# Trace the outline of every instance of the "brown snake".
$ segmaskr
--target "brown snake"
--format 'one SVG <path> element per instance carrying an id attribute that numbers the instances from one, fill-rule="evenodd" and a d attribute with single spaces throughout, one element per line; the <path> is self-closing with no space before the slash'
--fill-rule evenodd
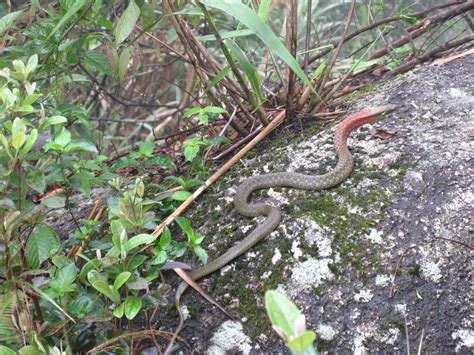
<path id="1" fill-rule="evenodd" d="M 320 190 L 327 189 L 339 184 L 348 178 L 353 168 L 353 158 L 347 146 L 347 139 L 351 132 L 361 126 L 373 122 L 396 109 L 395 105 L 388 105 L 363 110 L 350 116 L 339 125 L 334 137 L 334 144 L 338 159 L 336 167 L 331 171 L 322 175 L 308 175 L 291 172 L 282 172 L 253 176 L 247 179 L 237 188 L 234 199 L 235 208 L 241 214 L 249 217 L 266 216 L 267 218 L 260 224 L 245 238 L 236 244 L 216 259 L 191 273 L 190 277 L 195 280 L 199 279 L 219 269 L 251 248 L 262 239 L 273 231 L 279 224 L 281 217 L 280 209 L 265 203 L 256 203 L 252 204 L 248 202 L 250 195 L 256 190 L 274 187 L 290 187 L 309 190 Z M 184 323 L 179 307 L 179 301 L 182 294 L 189 285 L 184 281 L 179 285 L 176 295 L 176 303 L 180 316 L 180 324 L 177 331 L 178 333 Z"/>

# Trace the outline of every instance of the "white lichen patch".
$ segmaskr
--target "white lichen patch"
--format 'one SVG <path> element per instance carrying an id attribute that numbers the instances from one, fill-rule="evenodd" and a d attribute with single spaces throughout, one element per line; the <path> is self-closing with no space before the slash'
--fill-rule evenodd
<path id="1" fill-rule="evenodd" d="M 293 240 L 291 248 L 291 251 L 295 260 L 298 260 L 303 254 L 302 250 L 299 247 L 300 243 L 299 240 Z"/>
<path id="2" fill-rule="evenodd" d="M 376 286 L 385 287 L 389 285 L 391 281 L 391 280 L 390 276 L 386 275 L 379 274 L 381 275 L 377 275 L 375 281 Z"/>
<path id="3" fill-rule="evenodd" d="M 374 296 L 371 290 L 361 290 L 353 296 L 356 302 L 365 303 L 369 302 L 373 297 Z"/>
<path id="4" fill-rule="evenodd" d="M 280 259 L 281 261 L 282 255 L 278 248 L 276 248 L 273 256 L 271 260 L 271 262 L 274 266 Z"/>
<path id="5" fill-rule="evenodd" d="M 186 305 L 180 305 L 180 309 L 183 316 L 183 319 L 186 320 L 189 318 L 189 311 Z"/>
<path id="6" fill-rule="evenodd" d="M 371 229 L 369 233 L 365 235 L 365 239 L 366 238 L 373 243 L 376 244 L 382 245 L 384 242 L 383 238 L 383 233 L 382 231 L 378 231 L 375 229 Z"/>
<path id="7" fill-rule="evenodd" d="M 377 341 L 384 343 L 388 345 L 394 345 L 396 342 L 401 333 L 399 329 L 397 328 L 389 328 L 388 331 L 381 334 L 377 337 Z"/>
<path id="8" fill-rule="evenodd" d="M 326 341 L 330 341 L 339 333 L 334 328 L 328 325 L 320 324 L 316 330 L 316 332 L 318 335 L 318 337 Z"/>
<path id="9" fill-rule="evenodd" d="M 289 200 L 288 199 L 287 194 L 280 192 L 275 191 L 273 188 L 269 188 L 267 191 L 268 196 L 271 197 L 276 200 L 282 205 L 284 204 L 288 204 Z"/>
<path id="10" fill-rule="evenodd" d="M 421 263 L 421 273 L 424 278 L 430 281 L 437 283 L 441 280 L 442 276 L 441 271 L 437 263 L 433 262 L 433 261 L 428 259 L 424 259 Z"/>
<path id="11" fill-rule="evenodd" d="M 213 355 L 219 355 L 224 353 L 233 349 L 236 350 L 238 349 L 240 353 L 247 354 L 251 351 L 251 341 L 249 337 L 243 333 L 243 329 L 241 323 L 229 320 L 221 324 L 221 325 L 214 334 L 211 340 L 211 345 L 208 350 L 206 354 Z"/>
<path id="12" fill-rule="evenodd" d="M 406 304 L 402 303 L 404 304 L 398 304 L 394 305 L 394 310 L 403 315 L 407 315 L 406 314 L 407 307 Z"/>
<path id="13" fill-rule="evenodd" d="M 453 340 L 459 339 L 455 349 L 457 353 L 462 347 L 473 348 L 474 348 L 474 330 L 470 329 L 460 329 L 454 332 L 451 334 Z"/>
<path id="14" fill-rule="evenodd" d="M 303 262 L 295 264 L 291 280 L 292 284 L 297 287 L 302 289 L 306 288 L 317 287 L 322 284 L 326 280 L 332 280 L 334 277 L 334 275 L 329 268 L 329 264 L 333 263 L 331 259 L 320 259 L 310 258 Z"/>

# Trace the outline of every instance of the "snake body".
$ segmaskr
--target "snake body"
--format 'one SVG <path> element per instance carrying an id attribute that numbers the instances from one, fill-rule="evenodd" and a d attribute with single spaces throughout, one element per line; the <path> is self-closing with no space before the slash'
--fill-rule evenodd
<path id="1" fill-rule="evenodd" d="M 244 216 L 255 217 L 263 215 L 268 217 L 260 224 L 245 238 L 233 246 L 220 256 L 202 267 L 189 274 L 194 281 L 214 272 L 227 264 L 234 259 L 247 251 L 275 229 L 279 224 L 281 217 L 280 209 L 265 203 L 248 203 L 249 198 L 252 193 L 257 190 L 275 187 L 289 187 L 308 190 L 321 190 L 330 188 L 339 184 L 348 178 L 353 168 L 353 158 L 347 146 L 347 139 L 351 132 L 361 126 L 373 122 L 384 115 L 394 110 L 396 106 L 390 105 L 366 109 L 350 116 L 339 125 L 334 136 L 334 144 L 338 159 L 336 167 L 331 171 L 322 175 L 309 175 L 291 172 L 269 173 L 248 178 L 237 188 L 234 200 L 234 204 L 237 211 Z M 176 295 L 177 305 L 182 294 L 188 285 L 183 281 L 178 288 Z"/>

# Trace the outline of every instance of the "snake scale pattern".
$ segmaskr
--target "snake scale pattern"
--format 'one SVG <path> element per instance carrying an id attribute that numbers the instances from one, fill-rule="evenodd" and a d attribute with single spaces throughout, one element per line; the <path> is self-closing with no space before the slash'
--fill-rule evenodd
<path id="1" fill-rule="evenodd" d="M 353 168 L 353 158 L 347 146 L 347 139 L 351 132 L 363 125 L 374 122 L 397 108 L 393 105 L 369 108 L 354 114 L 345 119 L 337 128 L 334 138 L 335 149 L 338 159 L 336 167 L 331 171 L 323 175 L 309 175 L 291 172 L 282 172 L 253 176 L 247 179 L 237 188 L 234 200 L 234 204 L 237 211 L 244 216 L 253 217 L 264 215 L 266 219 L 260 224 L 246 237 L 217 258 L 204 266 L 189 274 L 193 280 L 197 280 L 212 273 L 221 268 L 239 256 L 246 252 L 266 236 L 270 234 L 279 224 L 281 217 L 280 209 L 265 203 L 249 203 L 250 195 L 257 190 L 275 187 L 289 187 L 308 190 L 321 190 L 330 188 L 339 184 L 348 178 Z M 189 285 L 183 281 L 178 287 L 175 298 L 177 307 L 182 294 Z M 178 306 L 181 320 L 180 327 L 182 326 L 182 315 Z"/>

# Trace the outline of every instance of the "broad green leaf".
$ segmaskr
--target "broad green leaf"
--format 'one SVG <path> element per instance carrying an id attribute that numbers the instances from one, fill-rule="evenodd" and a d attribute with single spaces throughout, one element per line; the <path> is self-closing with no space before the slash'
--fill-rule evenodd
<path id="1" fill-rule="evenodd" d="M 25 133 L 26 131 L 26 126 L 23 122 L 19 117 L 16 117 L 13 122 L 12 127 L 12 136 L 14 136 L 18 134 L 19 133 Z"/>
<path id="2" fill-rule="evenodd" d="M 106 56 L 96 51 L 92 50 L 89 51 L 85 53 L 85 61 L 87 65 L 97 70 L 106 75 L 112 75 L 112 70 L 108 60 Z"/>
<path id="3" fill-rule="evenodd" d="M 184 217 L 178 216 L 175 220 L 183 231 L 185 232 L 188 237 L 193 235 L 195 234 L 193 228 L 192 228 L 190 220 Z"/>
<path id="4" fill-rule="evenodd" d="M 314 331 L 305 330 L 302 334 L 286 343 L 287 346 L 292 350 L 299 354 L 303 353 L 304 352 L 310 347 L 312 347 L 312 345 L 316 338 L 316 335 Z"/>
<path id="5" fill-rule="evenodd" d="M 71 152 L 82 151 L 95 154 L 99 152 L 98 151 L 96 147 L 93 143 L 83 140 L 76 140 L 71 142 L 65 147 L 65 151 L 69 153 Z"/>
<path id="6" fill-rule="evenodd" d="M 26 255 L 28 263 L 31 268 L 35 269 L 39 268 L 42 263 L 50 257 L 54 251 L 59 249 L 60 245 L 58 238 L 55 231 L 51 227 L 43 225 L 30 235 L 27 241 L 26 246 Z"/>
<path id="7" fill-rule="evenodd" d="M 122 285 L 126 283 L 131 276 L 131 273 L 127 271 L 125 271 L 117 275 L 117 276 L 114 282 L 114 289 L 118 291 L 121 287 Z"/>
<path id="8" fill-rule="evenodd" d="M 134 0 L 130 0 L 129 4 L 119 19 L 117 24 L 114 30 L 114 33 L 116 45 L 118 45 L 124 41 L 130 34 L 132 32 L 135 25 L 138 20 L 140 13 L 140 9 L 137 5 Z"/>
<path id="9" fill-rule="evenodd" d="M 72 263 L 67 265 L 60 268 L 57 272 L 53 280 L 49 281 L 49 285 L 56 294 L 61 297 L 66 293 L 74 291 L 76 287 L 74 283 L 76 279 L 77 273 L 76 266 Z"/>
<path id="10" fill-rule="evenodd" d="M 145 245 L 149 244 L 155 240 L 156 240 L 156 237 L 150 234 L 140 234 L 133 237 L 129 240 L 127 241 L 126 246 L 127 250 L 132 250 L 132 249 L 141 245 Z"/>
<path id="11" fill-rule="evenodd" d="M 122 318 L 124 314 L 124 303 L 122 303 L 113 311 L 113 315 L 117 318 Z"/>
<path id="12" fill-rule="evenodd" d="M 32 148 L 34 145 L 36 141 L 38 136 L 38 132 L 37 129 L 33 129 L 30 133 L 27 139 L 20 152 L 20 156 L 22 157 L 28 153 Z"/>
<path id="13" fill-rule="evenodd" d="M 203 112 L 203 108 L 201 107 L 194 107 L 185 111 L 182 117 L 185 118 L 190 117 L 196 114 Z"/>
<path id="14" fill-rule="evenodd" d="M 41 204 L 49 208 L 63 208 L 65 205 L 66 199 L 65 197 L 57 196 L 52 196 L 42 200 Z"/>
<path id="15" fill-rule="evenodd" d="M 27 63 L 26 66 L 26 71 L 28 74 L 35 71 L 37 67 L 38 63 L 38 56 L 39 55 L 35 54 L 29 58 Z"/>
<path id="16" fill-rule="evenodd" d="M 279 328 L 289 337 L 296 336 L 295 331 L 295 326 L 299 317 L 300 317 L 300 312 L 294 303 L 292 302 L 284 295 L 275 291 L 267 291 L 265 295 L 265 301 L 267 312 L 271 321 L 273 325 Z"/>
<path id="17" fill-rule="evenodd" d="M 64 126 L 59 133 L 54 137 L 54 143 L 64 147 L 70 143 L 71 139 L 71 134 Z"/>
<path id="18" fill-rule="evenodd" d="M 0 345 L 0 355 L 16 355 L 17 353 L 9 348 L 3 345 Z M 0 33 L 1 35 L 1 31 Z"/>
<path id="19" fill-rule="evenodd" d="M 119 57 L 118 66 L 118 76 L 120 83 L 124 80 L 128 67 L 130 59 L 131 54 L 130 47 L 125 47 Z"/>
<path id="20" fill-rule="evenodd" d="M 22 103 L 22 106 L 29 106 L 33 104 L 36 100 L 42 96 L 42 94 L 28 94 L 30 95 L 26 96 Z"/>
<path id="21" fill-rule="evenodd" d="M 48 127 L 52 125 L 55 125 L 68 122 L 67 121 L 67 118 L 63 116 L 54 116 L 46 118 L 41 124 L 40 123 L 39 130 L 44 130 Z"/>
<path id="22" fill-rule="evenodd" d="M 56 25 L 53 29 L 48 36 L 46 40 L 47 40 L 55 33 L 73 16 L 81 9 L 86 2 L 86 0 L 75 0 L 75 1 L 71 7 L 70 7 L 66 13 Z"/>
<path id="23" fill-rule="evenodd" d="M 184 153 L 186 160 L 192 162 L 196 157 L 200 149 L 199 145 L 197 144 L 186 144 L 186 141 L 184 144 Z"/>
<path id="24" fill-rule="evenodd" d="M 26 139 L 26 136 L 24 132 L 19 132 L 13 136 L 11 144 L 14 149 L 18 151 L 19 149 L 24 143 Z"/>
<path id="25" fill-rule="evenodd" d="M 13 154 L 11 151 L 10 146 L 10 145 L 7 139 L 4 135 L 0 133 L 0 140 L 5 150 L 10 158 L 10 159 L 14 159 Z"/>
<path id="26" fill-rule="evenodd" d="M 254 31 L 258 38 L 264 42 L 270 50 L 271 50 L 285 62 L 306 85 L 311 88 L 314 89 L 311 83 L 298 63 L 268 25 L 264 23 L 261 19 L 252 9 L 245 5 L 239 0 L 228 0 L 224 1 L 220 0 L 202 0 L 201 2 L 206 5 L 220 10 L 235 18 L 246 26 L 251 30 Z"/>
<path id="27" fill-rule="evenodd" d="M 185 201 L 188 197 L 192 195 L 191 193 L 187 191 L 181 191 L 183 190 L 174 192 L 172 196 L 170 197 L 174 200 L 179 201 Z"/>
<path id="28" fill-rule="evenodd" d="M 10 13 L 0 18 L 0 35 L 3 35 L 3 33 L 12 27 L 14 21 L 20 16 L 23 11 L 17 11 Z"/>
<path id="29" fill-rule="evenodd" d="M 124 308 L 124 310 L 126 318 L 130 320 L 134 319 L 141 309 L 142 305 L 142 303 L 141 299 L 135 296 L 131 296 L 127 297 L 124 303 L 125 310 Z"/>
<path id="30" fill-rule="evenodd" d="M 106 296 L 115 303 L 113 294 L 111 288 L 108 283 L 102 280 L 97 280 L 93 282 L 92 285 L 95 289 Z"/>
<path id="31" fill-rule="evenodd" d="M 207 252 L 201 246 L 197 245 L 193 245 L 193 251 L 199 259 L 203 265 L 205 265 L 207 264 L 208 256 Z"/>
<path id="32" fill-rule="evenodd" d="M 40 351 L 36 346 L 31 345 L 27 345 L 27 346 L 22 347 L 18 352 L 19 355 L 44 355 L 44 352 Z"/>

